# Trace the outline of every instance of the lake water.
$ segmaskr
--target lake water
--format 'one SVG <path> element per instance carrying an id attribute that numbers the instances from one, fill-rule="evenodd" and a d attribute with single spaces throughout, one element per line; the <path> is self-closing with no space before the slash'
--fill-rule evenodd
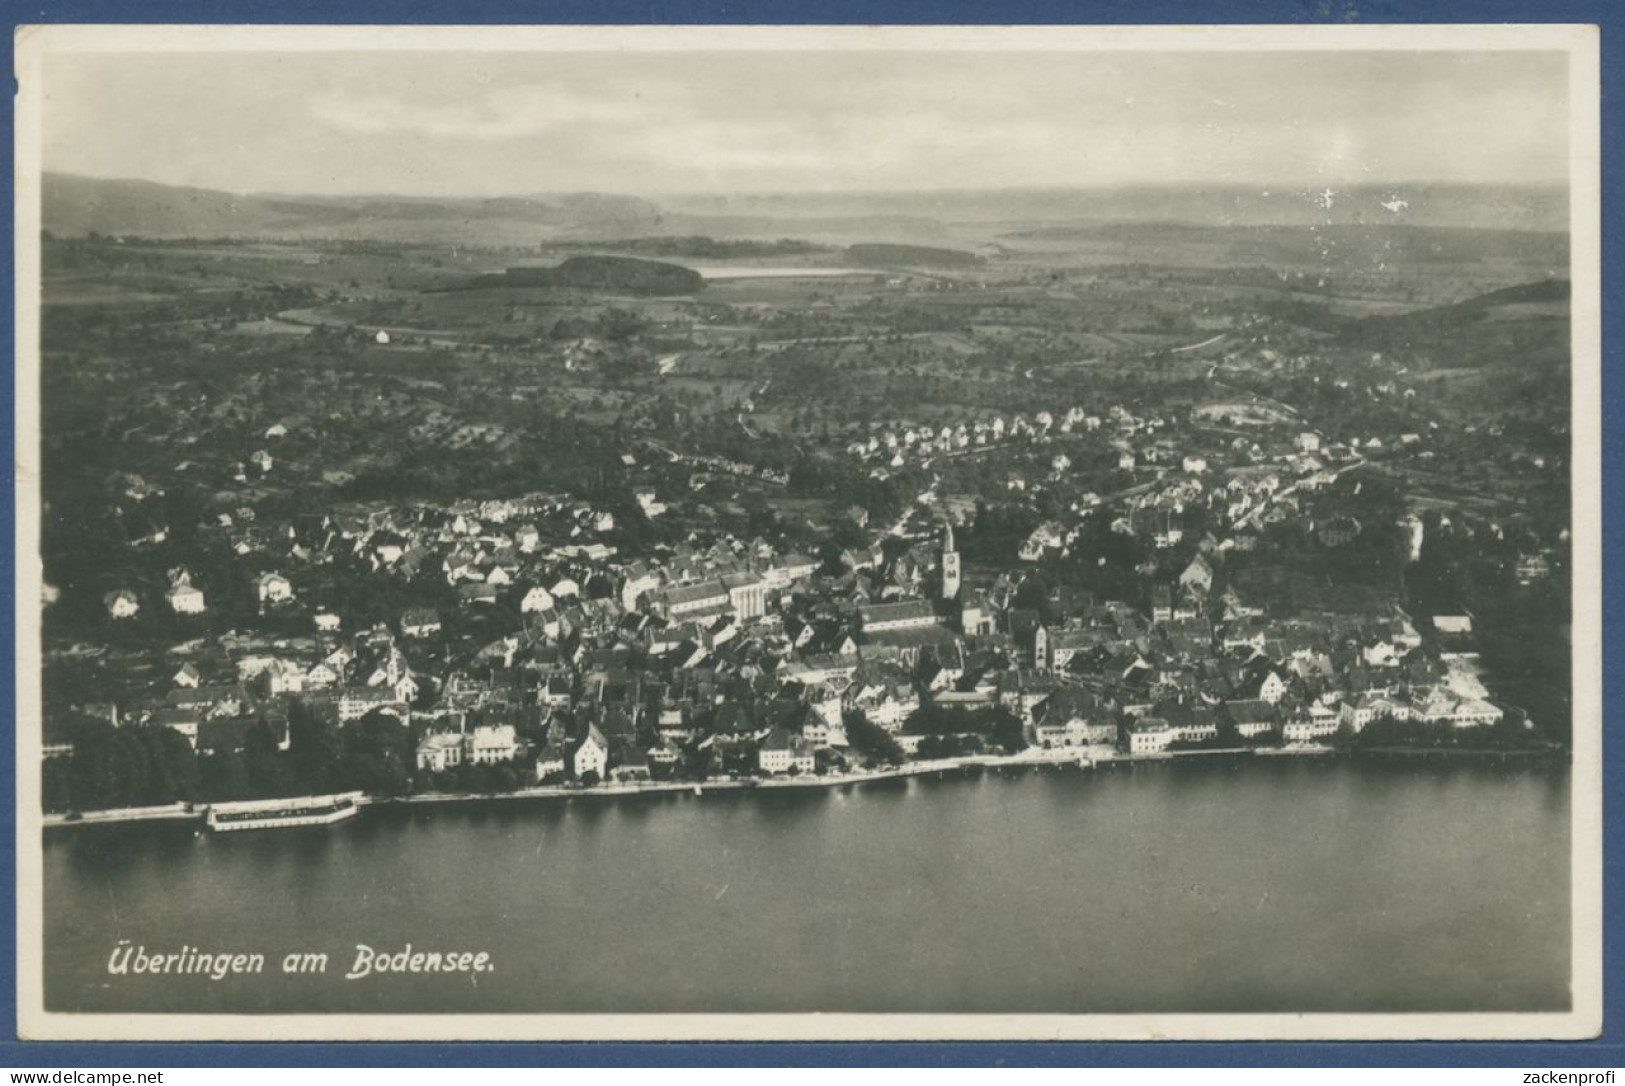
<path id="1" fill-rule="evenodd" d="M 1569 1006 L 1569 776 L 1566 767 L 1263 758 L 1004 772 L 814 789 L 375 808 L 334 827 L 194 837 L 189 826 L 142 823 L 50 831 L 45 850 L 47 1006 L 55 1010 L 224 1012 L 888 1012 L 1252 1012 L 1556 1010 Z M 155 952 L 262 952 L 263 976 L 109 976 L 108 957 L 120 938 Z M 410 942 L 415 950 L 488 951 L 492 972 L 343 980 L 359 942 L 394 953 Z M 327 952 L 326 975 L 282 975 L 288 952 Z"/>

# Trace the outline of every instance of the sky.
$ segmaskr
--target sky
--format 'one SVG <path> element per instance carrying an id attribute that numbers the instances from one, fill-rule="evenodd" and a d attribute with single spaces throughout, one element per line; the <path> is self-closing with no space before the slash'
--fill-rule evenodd
<path id="1" fill-rule="evenodd" d="M 53 54 L 44 63 L 44 157 L 47 170 L 248 192 L 491 196 L 576 191 L 660 194 L 1112 186 L 1144 183 L 1340 185 L 1405 181 L 1547 183 L 1568 178 L 1566 57 L 1548 52 L 987 52 L 826 50 L 801 52 L 420 52 Z"/>

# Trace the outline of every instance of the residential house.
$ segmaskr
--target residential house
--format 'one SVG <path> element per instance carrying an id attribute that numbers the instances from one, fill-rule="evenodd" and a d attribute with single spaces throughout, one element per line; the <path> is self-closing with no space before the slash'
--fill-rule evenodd
<path id="1" fill-rule="evenodd" d="M 204 716 L 198 710 L 190 708 L 163 708 L 154 711 L 147 719 L 148 726 L 169 728 L 184 736 L 192 747 L 196 750 L 199 731 Z"/>
<path id="2" fill-rule="evenodd" d="M 1312 716 L 1306 713 L 1296 713 L 1289 716 L 1282 724 L 1281 729 L 1283 742 L 1287 744 L 1305 744 L 1334 735 L 1340 725 L 1336 714 L 1319 714 Z"/>
<path id="3" fill-rule="evenodd" d="M 139 600 L 133 592 L 128 590 L 120 590 L 107 594 L 104 598 L 104 605 L 113 619 L 123 620 L 135 617 L 140 609 Z"/>
<path id="4" fill-rule="evenodd" d="M 556 743 L 549 743 L 539 753 L 535 762 L 535 775 L 538 782 L 561 777 L 566 773 L 569 762 L 564 748 Z"/>
<path id="5" fill-rule="evenodd" d="M 486 724 L 477 726 L 466 736 L 467 744 L 466 758 L 469 764 L 476 765 L 496 764 L 511 761 L 518 753 L 518 743 L 514 726 L 510 724 Z"/>
<path id="6" fill-rule="evenodd" d="M 1119 729 L 1112 713 L 1087 693 L 1074 687 L 1063 687 L 1035 708 L 1032 735 L 1032 745 L 1048 749 L 1054 749 L 1116 743 Z"/>
<path id="7" fill-rule="evenodd" d="M 1152 590 L 1151 616 L 1154 622 L 1163 622 L 1173 619 L 1172 592 L 1166 585 L 1156 585 Z"/>
<path id="8" fill-rule="evenodd" d="M 400 627 L 402 635 L 409 638 L 424 638 L 434 636 L 441 632 L 442 625 L 439 613 L 432 609 L 409 609 L 401 614 Z"/>
<path id="9" fill-rule="evenodd" d="M 342 724 L 357 720 L 375 710 L 384 712 L 396 717 L 404 724 L 410 721 L 410 706 L 400 700 L 392 687 L 348 686 L 343 689 L 336 700 L 338 720 Z"/>
<path id="10" fill-rule="evenodd" d="M 1223 703 L 1223 708 L 1241 738 L 1252 739 L 1277 729 L 1277 710 L 1274 704 L 1258 699 L 1238 699 Z"/>
<path id="11" fill-rule="evenodd" d="M 294 591 L 291 581 L 285 576 L 275 572 L 264 574 L 255 579 L 256 596 L 261 606 L 286 603 L 294 598 Z"/>
<path id="12" fill-rule="evenodd" d="M 499 593 L 498 587 L 487 583 L 477 582 L 465 584 L 459 587 L 458 594 L 461 601 L 465 606 L 478 605 L 491 606 L 496 603 Z"/>
<path id="13" fill-rule="evenodd" d="M 648 755 L 638 747 L 630 747 L 622 752 L 616 766 L 610 770 L 610 777 L 617 782 L 624 783 L 646 781 L 650 779 L 650 767 Z"/>
<path id="14" fill-rule="evenodd" d="M 620 593 L 622 606 L 629 611 L 636 608 L 642 596 L 657 589 L 660 585 L 661 579 L 659 572 L 641 561 L 635 561 L 626 567 Z"/>
<path id="15" fill-rule="evenodd" d="M 465 750 L 465 736 L 457 733 L 438 733 L 425 736 L 416 749 L 416 760 L 418 769 L 434 772 L 440 772 L 461 764 Z"/>
<path id="16" fill-rule="evenodd" d="M 1133 721 L 1128 725 L 1127 732 L 1130 753 L 1136 755 L 1164 753 L 1178 737 L 1178 733 L 1164 720 L 1153 717 L 1143 717 Z"/>
<path id="17" fill-rule="evenodd" d="M 194 585 L 182 582 L 171 587 L 166 594 L 166 599 L 173 612 L 177 614 L 202 614 L 206 609 L 204 592 Z"/>
<path id="18" fill-rule="evenodd" d="M 800 737 L 793 735 L 783 727 L 774 727 L 763 741 L 758 751 L 758 768 L 765 773 L 786 773 L 792 770 L 801 773 L 811 773 L 815 767 L 815 758 L 812 746 Z"/>
<path id="19" fill-rule="evenodd" d="M 1273 705 L 1279 703 L 1287 689 L 1286 682 L 1277 671 L 1270 669 L 1264 671 L 1244 683 L 1240 692 L 1245 694 L 1247 698 L 1265 701 Z"/>
<path id="20" fill-rule="evenodd" d="M 1214 574 L 1212 567 L 1203 555 L 1197 554 L 1181 573 L 1178 580 L 1179 586 L 1187 591 L 1204 596 L 1211 590 Z"/>
<path id="21" fill-rule="evenodd" d="M 1471 616 L 1464 614 L 1438 614 L 1433 617 L 1433 625 L 1439 633 L 1447 635 L 1468 635 L 1472 633 L 1473 628 Z"/>

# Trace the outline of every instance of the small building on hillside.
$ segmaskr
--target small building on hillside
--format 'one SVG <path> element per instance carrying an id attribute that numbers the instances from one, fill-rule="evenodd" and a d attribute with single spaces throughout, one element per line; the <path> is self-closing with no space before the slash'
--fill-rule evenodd
<path id="1" fill-rule="evenodd" d="M 256 596 L 261 605 L 286 603 L 294 598 L 294 592 L 291 582 L 286 576 L 273 572 L 262 575 L 255 579 Z"/>
<path id="2" fill-rule="evenodd" d="M 200 589 L 189 583 L 180 583 L 169 589 L 166 595 L 166 599 L 173 612 L 177 614 L 202 614 L 206 608 L 205 595 Z"/>
<path id="3" fill-rule="evenodd" d="M 424 638 L 434 636 L 441 632 L 442 625 L 439 613 L 432 609 L 410 609 L 402 613 L 400 624 L 402 635 L 409 638 Z"/>

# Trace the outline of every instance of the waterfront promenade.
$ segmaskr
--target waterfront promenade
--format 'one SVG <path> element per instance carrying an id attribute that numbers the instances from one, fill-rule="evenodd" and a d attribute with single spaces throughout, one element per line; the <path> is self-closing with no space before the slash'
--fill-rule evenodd
<path id="1" fill-rule="evenodd" d="M 717 778 L 704 781 L 607 781 L 590 787 L 573 784 L 534 785 L 502 793 L 432 792 L 400 797 L 360 797 L 357 806 L 388 804 L 430 804 L 579 797 L 611 797 L 669 793 L 703 793 L 728 790 L 772 790 L 796 788 L 832 788 L 950 772 L 971 768 L 1020 768 L 1050 766 L 1090 768 L 1109 763 L 1138 763 L 1221 756 L 1300 757 L 1358 755 L 1377 757 L 1469 758 L 1487 759 L 1550 756 L 1548 751 L 1509 751 L 1463 748 L 1378 748 L 1350 752 L 1322 744 L 1297 744 L 1285 747 L 1236 747 L 1189 749 L 1132 755 L 1106 746 L 1052 750 L 1033 748 L 1011 755 L 971 755 L 909 762 L 902 765 L 872 770 L 758 778 Z M 76 816 L 48 813 L 42 820 L 46 827 L 141 821 L 204 820 L 208 804 L 175 804 L 163 806 L 121 808 L 81 812 Z"/>

